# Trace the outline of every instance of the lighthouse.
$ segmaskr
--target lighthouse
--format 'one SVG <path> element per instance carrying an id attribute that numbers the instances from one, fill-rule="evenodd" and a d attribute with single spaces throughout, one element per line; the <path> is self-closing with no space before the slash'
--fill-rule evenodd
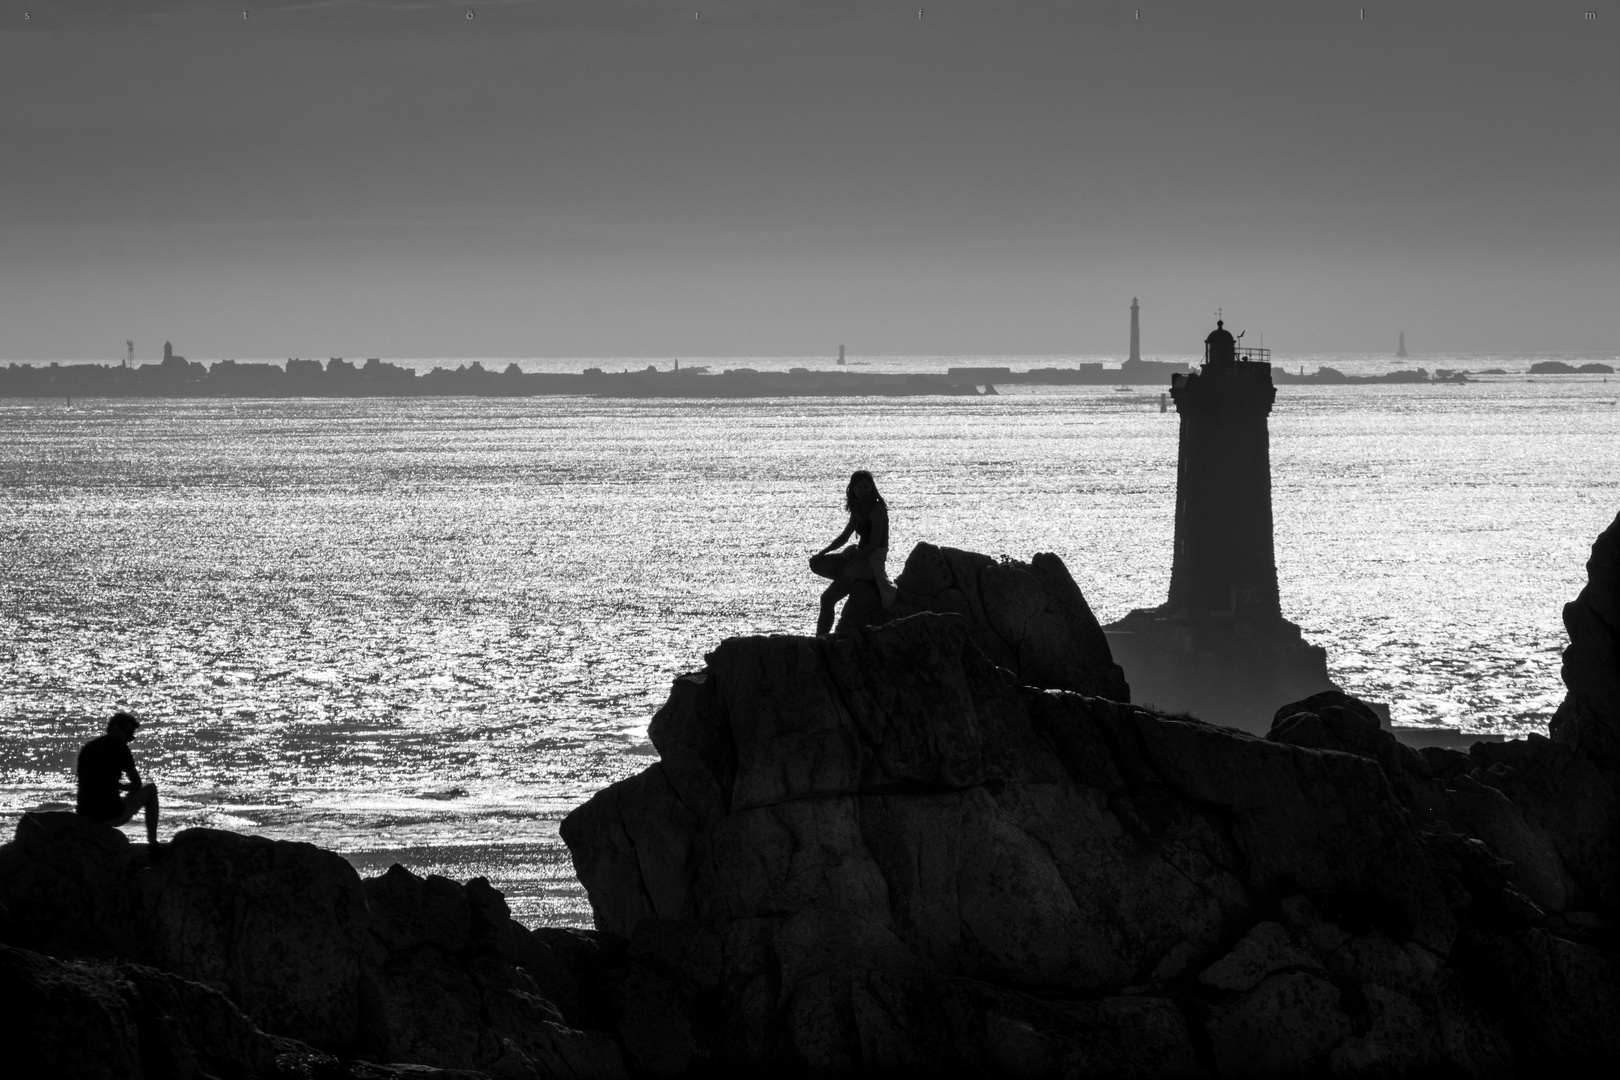
<path id="1" fill-rule="evenodd" d="M 1172 374 L 1170 391 L 1179 419 L 1174 532 L 1168 599 L 1160 607 L 1135 610 L 1105 629 L 1114 659 L 1123 668 L 1134 700 L 1168 711 L 1189 711 L 1204 719 L 1264 734 L 1277 708 L 1334 686 L 1327 676 L 1325 650 L 1304 640 L 1297 625 L 1282 617 L 1275 560 L 1268 421 L 1276 397 L 1268 349 L 1242 347 L 1221 320 L 1205 339 L 1203 363 L 1194 372 Z"/>
<path id="2" fill-rule="evenodd" d="M 1128 361 L 1140 362 L 1140 342 L 1139 309 L 1137 298 L 1133 297 L 1130 310 L 1131 314 L 1130 325 L 1130 351 Z"/>
<path id="3" fill-rule="evenodd" d="M 1173 560 L 1168 606 L 1179 613 L 1275 617 L 1280 615 L 1276 569 L 1274 562 L 1268 419 L 1275 397 L 1267 349 L 1243 349 L 1241 358 L 1233 336 L 1220 320 L 1205 340 L 1204 365 L 1192 374 L 1173 376 L 1170 393 L 1180 418 Z"/>

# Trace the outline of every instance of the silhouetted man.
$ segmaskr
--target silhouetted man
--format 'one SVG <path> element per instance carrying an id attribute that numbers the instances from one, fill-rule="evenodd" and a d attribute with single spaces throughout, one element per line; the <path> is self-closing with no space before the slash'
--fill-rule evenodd
<path id="1" fill-rule="evenodd" d="M 128 745 L 135 735 L 139 722 L 133 715 L 122 711 L 114 714 L 108 722 L 108 733 L 86 744 L 79 753 L 76 770 L 78 779 L 77 813 L 99 823 L 115 827 L 126 824 L 144 807 L 146 830 L 150 844 L 156 846 L 159 808 L 156 784 L 142 784 Z M 121 780 L 126 773 L 129 778 L 127 797 L 120 794 Z"/>

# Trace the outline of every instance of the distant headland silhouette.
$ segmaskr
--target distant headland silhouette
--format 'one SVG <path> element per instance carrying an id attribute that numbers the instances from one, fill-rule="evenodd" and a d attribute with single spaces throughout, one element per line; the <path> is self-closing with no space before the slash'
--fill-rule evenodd
<path id="1" fill-rule="evenodd" d="M 1116 368 L 1097 362 L 1016 372 L 1003 366 L 958 366 L 941 373 L 885 373 L 796 367 L 784 372 L 741 367 L 714 372 L 698 367 L 673 365 L 612 372 L 595 366 L 578 373 L 525 372 L 514 362 L 497 372 L 478 361 L 419 374 L 411 368 L 373 358 L 359 364 L 340 358 L 320 360 L 289 359 L 284 365 L 223 360 L 207 365 L 173 354 L 167 345 L 163 362 L 145 365 L 13 364 L 0 368 L 0 397 L 156 397 L 207 398 L 491 396 L 498 397 L 573 395 L 633 398 L 662 397 L 735 398 L 739 397 L 973 395 L 992 392 L 996 384 L 1053 385 L 1157 384 L 1187 366 L 1168 362 L 1128 361 Z"/>

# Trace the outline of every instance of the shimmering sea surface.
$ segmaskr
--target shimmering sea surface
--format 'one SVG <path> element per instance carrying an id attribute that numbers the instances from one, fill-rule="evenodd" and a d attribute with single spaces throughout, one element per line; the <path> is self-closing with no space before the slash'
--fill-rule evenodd
<path id="1" fill-rule="evenodd" d="M 589 910 L 556 829 L 568 809 L 652 760 L 644 730 L 672 681 L 728 635 L 812 631 L 818 585 L 803 563 L 841 529 L 841 484 L 854 467 L 872 468 L 892 506 L 894 569 L 919 539 L 1023 558 L 1043 549 L 1061 554 L 1102 621 L 1162 601 L 1168 580 L 1177 425 L 1152 388 L 1016 388 L 983 398 L 616 401 L 579 398 L 370 400 L 0 401 L 0 829 L 26 809 L 71 803 L 74 754 L 118 705 L 149 719 L 132 748 L 164 796 L 164 831 L 200 824 L 316 843 L 343 852 L 366 874 L 395 862 L 460 878 L 487 874 L 525 922 L 589 925 Z M 1560 698 L 1561 606 L 1580 589 L 1590 542 L 1620 510 L 1620 377 L 1506 375 L 1462 385 L 1280 386 L 1271 424 L 1277 556 L 1285 612 L 1328 652 L 1331 674 L 1354 693 L 1390 702 L 1395 722 L 1517 733 L 1542 730 Z M 941 370 L 950 363 L 1045 364 L 1047 358 L 874 360 L 871 370 Z M 1526 369 L 1527 358 L 1429 357 L 1402 366 Z M 1390 371 L 1390 360 L 1312 357 L 1286 363 Z M 786 359 L 710 365 L 787 367 Z"/>

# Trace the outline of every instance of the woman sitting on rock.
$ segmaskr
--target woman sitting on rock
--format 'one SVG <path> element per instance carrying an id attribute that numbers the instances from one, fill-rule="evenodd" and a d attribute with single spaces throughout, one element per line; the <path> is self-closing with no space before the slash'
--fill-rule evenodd
<path id="1" fill-rule="evenodd" d="M 831 633 L 836 603 L 851 592 L 857 581 L 874 581 L 884 608 L 892 604 L 897 591 L 888 578 L 885 566 L 889 537 L 889 524 L 887 507 L 870 472 L 861 469 L 852 474 L 846 490 L 846 507 L 850 515 L 848 524 L 839 536 L 809 560 L 811 571 L 833 581 L 821 594 L 817 637 Z M 834 552 L 852 535 L 859 535 L 859 544 Z"/>

